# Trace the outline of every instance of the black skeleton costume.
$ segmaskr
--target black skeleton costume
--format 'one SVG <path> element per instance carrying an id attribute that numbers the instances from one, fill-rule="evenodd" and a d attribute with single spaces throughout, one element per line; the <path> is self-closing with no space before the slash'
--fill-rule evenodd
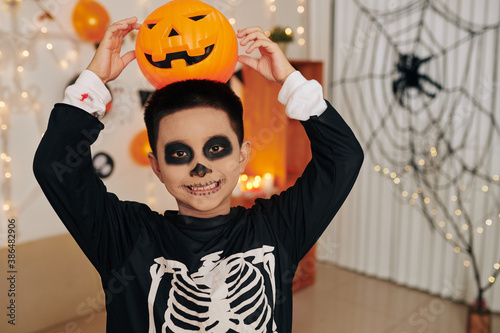
<path id="1" fill-rule="evenodd" d="M 311 143 L 313 157 L 303 174 L 291 188 L 268 199 L 257 199 L 253 208 L 232 207 L 229 214 L 206 219 L 179 215 L 177 211 L 154 212 L 144 203 L 121 201 L 108 190 L 93 170 L 90 147 L 104 126 L 92 113 L 101 113 L 109 98 L 109 93 L 93 73 L 85 71 L 75 85 L 68 88 L 64 102 L 55 105 L 50 117 L 48 127 L 35 155 L 34 166 L 35 175 L 51 205 L 100 275 L 106 296 L 107 332 L 291 332 L 292 318 L 292 280 L 299 261 L 312 247 L 331 221 L 352 188 L 362 163 L 363 153 L 352 131 L 330 104 L 323 100 L 321 87 L 316 81 L 306 81 L 299 72 L 293 73 L 285 82 L 279 97 L 289 116 L 301 120 Z"/>

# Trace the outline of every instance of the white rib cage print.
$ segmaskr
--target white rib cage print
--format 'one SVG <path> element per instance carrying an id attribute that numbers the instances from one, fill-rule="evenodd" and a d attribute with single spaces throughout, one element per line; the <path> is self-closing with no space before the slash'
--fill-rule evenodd
<path id="1" fill-rule="evenodd" d="M 221 258 L 222 251 L 213 253 L 205 256 L 201 259 L 202 265 L 197 272 L 191 273 L 183 263 L 161 257 L 155 259 L 155 263 L 149 268 L 152 282 L 148 298 L 149 314 L 149 333 L 156 333 L 154 310 L 158 289 L 162 280 L 166 274 L 171 274 L 170 289 L 161 333 L 211 332 L 215 333 L 238 332 L 267 332 L 268 323 L 272 318 L 276 297 L 274 272 L 275 268 L 274 248 L 270 246 L 263 247 L 232 255 L 226 258 Z M 272 289 L 272 299 L 268 299 L 265 292 L 265 282 L 267 278 Z M 276 333 L 276 325 L 273 319 L 272 324 L 272 330 Z"/>

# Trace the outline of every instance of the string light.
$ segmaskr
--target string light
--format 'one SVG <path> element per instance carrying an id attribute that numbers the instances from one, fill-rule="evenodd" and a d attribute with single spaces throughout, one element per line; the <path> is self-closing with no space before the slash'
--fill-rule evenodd
<path id="1" fill-rule="evenodd" d="M 484 185 L 483 187 L 482 185 L 482 191 L 484 192 L 488 192 L 488 188 L 489 190 L 488 186 Z"/>
<path id="2" fill-rule="evenodd" d="M 466 260 L 463 262 L 463 263 L 465 267 L 469 267 L 470 265 L 470 261 Z"/>
<path id="3" fill-rule="evenodd" d="M 488 280 L 489 282 L 493 284 L 495 281 L 495 277 L 494 276 L 490 276 Z"/>
<path id="4" fill-rule="evenodd" d="M 380 172 L 381 170 L 381 166 L 380 165 L 376 165 L 374 168 L 374 169 L 376 172 Z"/>
<path id="5" fill-rule="evenodd" d="M 495 270 L 499 270 L 500 268 L 500 263 L 495 263 L 493 266 Z"/>
<path id="6" fill-rule="evenodd" d="M 440 227 L 443 228 L 446 226 L 446 222 L 444 221 L 440 221 L 439 224 Z"/>
<path id="7" fill-rule="evenodd" d="M 460 253 L 461 251 L 460 247 L 456 246 L 455 248 L 454 246 L 454 252 L 456 253 Z"/>
<path id="8" fill-rule="evenodd" d="M 446 236 L 447 239 L 450 240 L 451 240 L 453 236 L 452 235 L 451 233 L 447 233 Z"/>
<path id="9" fill-rule="evenodd" d="M 467 224 L 463 224 L 462 226 L 462 230 L 466 231 L 467 229 L 468 231 L 469 226 Z"/>
<path id="10" fill-rule="evenodd" d="M 492 224 L 492 220 L 491 219 L 487 219 L 485 222 L 485 223 L 487 226 L 491 226 Z"/>
<path id="11" fill-rule="evenodd" d="M 491 178 L 495 181 L 498 181 L 500 178 L 500 176 L 499 175 L 495 175 Z"/>
<path id="12" fill-rule="evenodd" d="M 305 9 L 304 6 L 300 5 L 297 7 L 297 12 L 300 14 L 304 13 Z"/>
<path id="13" fill-rule="evenodd" d="M 477 233 L 482 234 L 484 231 L 485 230 L 481 227 L 479 227 L 476 229 Z"/>

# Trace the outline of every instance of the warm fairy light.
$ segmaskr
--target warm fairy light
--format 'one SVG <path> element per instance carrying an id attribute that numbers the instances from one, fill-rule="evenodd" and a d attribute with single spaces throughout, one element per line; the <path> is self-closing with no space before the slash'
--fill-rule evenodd
<path id="1" fill-rule="evenodd" d="M 417 193 L 421 194 L 423 191 L 424 190 L 420 187 L 417 188 Z"/>
<path id="2" fill-rule="evenodd" d="M 488 280 L 490 283 L 494 283 L 495 281 L 495 277 L 491 276 L 490 276 Z"/>
<path id="3" fill-rule="evenodd" d="M 437 149 L 434 147 L 433 146 L 430 150 L 431 156 L 435 157 L 436 155 L 437 157 Z"/>
<path id="4" fill-rule="evenodd" d="M 469 226 L 467 224 L 463 224 L 461 228 L 463 228 L 461 229 L 465 231 L 468 230 Z"/>
<path id="5" fill-rule="evenodd" d="M 458 210 L 455 210 L 455 215 L 460 216 L 462 213 L 460 209 L 456 209 Z"/>
<path id="6" fill-rule="evenodd" d="M 24 50 L 22 53 L 22 56 L 25 58 L 29 57 L 30 54 L 28 50 Z"/>
<path id="7" fill-rule="evenodd" d="M 487 187 L 489 186 L 484 185 L 483 187 L 482 185 L 482 190 L 483 192 L 487 192 L 489 188 Z"/>
<path id="8" fill-rule="evenodd" d="M 45 34 L 45 33 L 49 32 L 48 31 L 47 27 L 41 27 L 40 31 Z"/>
<path id="9" fill-rule="evenodd" d="M 407 197 L 408 196 L 408 192 L 407 191 L 403 191 L 402 194 L 403 197 Z"/>
<path id="10" fill-rule="evenodd" d="M 304 6 L 298 6 L 297 9 L 298 13 L 300 14 L 304 13 L 305 9 Z"/>
<path id="11" fill-rule="evenodd" d="M 405 171 L 408 172 L 411 170 L 411 166 L 410 165 L 406 165 L 404 168 Z"/>
<path id="12" fill-rule="evenodd" d="M 272 175 L 271 173 L 268 173 L 264 174 L 264 179 L 267 180 L 271 180 L 273 176 Z"/>
<path id="13" fill-rule="evenodd" d="M 412 196 L 413 199 L 417 199 L 418 198 L 418 194 L 417 193 L 413 193 Z"/>
<path id="14" fill-rule="evenodd" d="M 18 66 L 17 69 L 18 72 L 21 73 L 24 71 L 24 67 L 22 66 Z"/>
<path id="15" fill-rule="evenodd" d="M 495 270 L 499 270 L 500 268 L 500 263 L 495 263 L 493 266 Z"/>
<path id="16" fill-rule="evenodd" d="M 452 239 L 452 234 L 451 233 L 447 233 L 446 236 L 446 237 L 448 240 Z"/>
<path id="17" fill-rule="evenodd" d="M 431 198 L 426 197 L 425 199 L 424 197 L 424 202 L 425 204 L 429 204 L 431 200 L 429 199 Z"/>
<path id="18" fill-rule="evenodd" d="M 229 18 L 229 23 L 232 25 L 234 25 L 236 22 L 235 18 Z"/>
<path id="19" fill-rule="evenodd" d="M 21 93 L 21 97 L 25 99 L 29 97 L 29 96 L 28 92 L 24 91 Z"/>
<path id="20" fill-rule="evenodd" d="M 296 31 L 297 31 L 297 34 L 303 34 L 305 30 L 304 27 L 300 26 L 299 26 Z"/>
<path id="21" fill-rule="evenodd" d="M 452 201 L 456 202 L 458 199 L 459 198 L 455 195 L 454 194 L 451 198 Z"/>
<path id="22" fill-rule="evenodd" d="M 381 170 L 381 166 L 380 165 L 376 165 L 374 168 L 374 169 L 376 172 L 380 172 Z"/>
<path id="23" fill-rule="evenodd" d="M 393 179 L 397 177 L 397 174 L 394 172 L 393 171 L 390 175 L 391 178 Z"/>
<path id="24" fill-rule="evenodd" d="M 289 36 L 292 35 L 293 32 L 291 28 L 287 27 L 285 30 L 285 34 Z"/>
<path id="25" fill-rule="evenodd" d="M 415 204 L 415 200 L 414 199 L 410 199 L 409 202 L 410 205 L 414 205 Z"/>
<path id="26" fill-rule="evenodd" d="M 248 180 L 248 176 L 246 174 L 242 174 L 240 177 L 240 180 L 244 182 Z"/>
<path id="27" fill-rule="evenodd" d="M 271 5 L 269 8 L 269 9 L 271 12 L 275 12 L 277 8 L 276 7 L 275 5 Z"/>
<path id="28" fill-rule="evenodd" d="M 305 45 L 305 39 L 304 38 L 300 38 L 298 41 L 298 44 L 301 46 Z"/>
<path id="29" fill-rule="evenodd" d="M 68 68 L 69 64 L 67 61 L 63 60 L 61 60 L 59 64 L 63 69 L 64 69 Z"/>
<path id="30" fill-rule="evenodd" d="M 10 209 L 10 205 L 6 203 L 6 204 L 3 205 L 3 209 L 4 211 L 8 211 Z"/>
<path id="31" fill-rule="evenodd" d="M 436 209 L 432 209 L 431 212 L 432 215 L 436 216 L 438 214 L 438 210 Z"/>
<path id="32" fill-rule="evenodd" d="M 492 176 L 492 178 L 494 181 L 498 181 L 500 178 L 500 176 L 499 175 L 496 175 Z"/>
<path id="33" fill-rule="evenodd" d="M 420 159 L 418 163 L 420 166 L 424 166 L 425 164 L 425 160 L 424 159 Z"/>
<path id="34" fill-rule="evenodd" d="M 461 250 L 460 247 L 456 246 L 458 247 L 454 247 L 454 252 L 456 253 L 460 253 Z"/>
<path id="35" fill-rule="evenodd" d="M 4 178 L 10 179 L 12 175 L 10 172 L 5 172 L 4 176 L 6 177 Z"/>
<path id="36" fill-rule="evenodd" d="M 484 231 L 485 230 L 481 227 L 479 227 L 476 229 L 477 233 L 482 234 Z"/>
<path id="37" fill-rule="evenodd" d="M 469 267 L 470 265 L 470 261 L 466 260 L 463 262 L 463 263 L 465 267 Z"/>
<path id="38" fill-rule="evenodd" d="M 9 127 L 5 124 L 2 124 L 0 127 L 0 129 L 5 130 L 9 129 L 7 128 Z"/>
<path id="39" fill-rule="evenodd" d="M 390 170 L 388 168 L 384 168 L 383 171 L 383 173 L 387 175 L 388 173 L 389 175 Z"/>
<path id="40" fill-rule="evenodd" d="M 487 219 L 485 222 L 485 223 L 487 226 L 491 226 L 492 224 L 492 220 L 491 219 Z"/>
<path id="41" fill-rule="evenodd" d="M 467 190 L 466 189 L 466 187 L 467 186 L 464 185 L 460 186 L 460 190 L 463 191 Z"/>
<path id="42" fill-rule="evenodd" d="M 0 100 L 0 108 L 4 108 L 6 105 L 6 103 L 5 102 Z"/>
<path id="43" fill-rule="evenodd" d="M 257 188 L 256 189 L 260 187 L 260 182 L 256 180 L 254 180 L 252 184 L 253 188 Z"/>
<path id="44" fill-rule="evenodd" d="M 257 176 L 254 177 L 254 180 L 258 182 L 261 182 L 262 178 L 261 177 L 257 175 Z"/>
<path id="45" fill-rule="evenodd" d="M 252 190 L 253 186 L 252 182 L 247 182 L 246 185 L 246 189 L 248 190 Z"/>
<path id="46" fill-rule="evenodd" d="M 53 48 L 53 44 L 49 43 L 48 44 L 47 42 L 46 47 L 48 50 L 52 50 Z"/>
<path id="47" fill-rule="evenodd" d="M 276 1 L 274 0 L 269 0 L 270 3 L 274 3 Z"/>
<path id="48" fill-rule="evenodd" d="M 399 184 L 400 182 L 400 178 L 395 178 L 394 181 L 395 184 Z"/>
<path id="49" fill-rule="evenodd" d="M 0 158 L 3 160 L 5 160 L 7 156 L 7 154 L 6 153 L 2 153 L 1 155 L 0 153 Z"/>
<path id="50" fill-rule="evenodd" d="M 440 221 L 439 224 L 440 227 L 443 228 L 446 226 L 446 222 L 444 221 Z"/>

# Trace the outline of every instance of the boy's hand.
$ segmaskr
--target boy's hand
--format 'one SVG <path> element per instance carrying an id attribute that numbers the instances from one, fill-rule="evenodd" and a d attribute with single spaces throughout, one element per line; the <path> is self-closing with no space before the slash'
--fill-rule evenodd
<path id="1" fill-rule="evenodd" d="M 241 39 L 240 44 L 242 46 L 246 46 L 250 42 L 252 42 L 246 50 L 247 55 L 251 53 L 258 48 L 261 54 L 261 59 L 256 59 L 246 55 L 240 55 L 238 61 L 254 69 L 267 79 L 282 84 L 289 75 L 295 71 L 293 67 L 289 62 L 277 44 L 272 41 L 268 38 L 260 27 L 251 27 L 237 31 L 237 37 Z"/>
<path id="2" fill-rule="evenodd" d="M 93 72 L 105 83 L 113 80 L 117 78 L 123 70 L 131 61 L 135 59 L 135 51 L 133 50 L 126 53 L 122 56 L 120 56 L 121 48 L 124 37 L 132 30 L 138 30 L 141 25 L 137 21 L 136 17 L 129 18 L 119 21 L 109 26 L 106 31 L 92 60 L 87 69 Z"/>

